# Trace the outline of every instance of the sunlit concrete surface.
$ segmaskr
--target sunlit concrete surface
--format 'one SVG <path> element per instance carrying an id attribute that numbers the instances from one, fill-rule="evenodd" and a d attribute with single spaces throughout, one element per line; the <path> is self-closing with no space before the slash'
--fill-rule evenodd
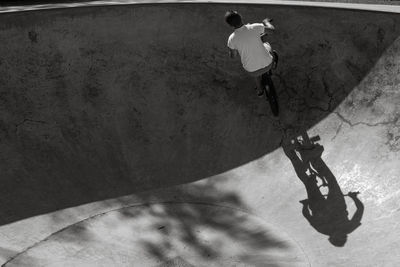
<path id="1" fill-rule="evenodd" d="M 397 266 L 400 262 L 399 240 L 400 114 L 400 18 L 398 13 L 269 4 L 200 3 L 106 5 L 86 7 L 62 8 L 0 14 L 0 180 L 0 261 L 3 266 Z M 273 18 L 278 31 L 269 40 L 280 55 L 280 64 L 273 77 L 277 88 L 281 110 L 279 118 L 273 118 L 266 100 L 255 97 L 253 81 L 243 72 L 240 62 L 228 58 L 225 44 L 231 30 L 223 21 L 224 12 L 229 9 L 240 10 L 247 22 L 259 22 L 267 16 Z M 304 138 L 319 136 L 319 146 L 293 143 Z M 359 192 L 356 198 L 347 192 Z"/>

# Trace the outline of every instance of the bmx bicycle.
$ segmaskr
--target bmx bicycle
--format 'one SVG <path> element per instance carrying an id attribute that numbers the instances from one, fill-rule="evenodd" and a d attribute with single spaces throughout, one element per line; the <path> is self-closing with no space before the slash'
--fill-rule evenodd
<path id="1" fill-rule="evenodd" d="M 278 99 L 273 81 L 271 75 L 272 77 L 272 70 L 269 70 L 269 71 L 263 74 L 262 77 L 262 82 L 264 93 L 266 99 L 269 103 L 272 113 L 275 117 L 279 115 L 279 108 Z M 272 69 L 276 69 L 278 61 L 278 55 L 277 53 L 274 49 L 271 53 L 273 56 L 273 63 Z"/>
<path id="2" fill-rule="evenodd" d="M 271 75 L 272 77 L 272 70 L 274 70 L 277 68 L 279 59 L 278 54 L 275 50 L 273 50 L 270 52 L 273 58 L 272 66 L 270 70 L 262 75 L 262 82 L 264 93 L 265 96 L 267 101 L 268 101 L 272 112 L 275 117 L 279 115 L 279 108 L 278 99 L 273 81 Z M 271 23 L 273 20 L 269 18 L 267 18 L 262 21 L 264 25 L 268 24 L 272 27 L 273 27 Z M 261 39 L 263 43 L 267 43 L 266 36 L 268 36 L 268 32 L 265 32 L 261 37 Z"/>

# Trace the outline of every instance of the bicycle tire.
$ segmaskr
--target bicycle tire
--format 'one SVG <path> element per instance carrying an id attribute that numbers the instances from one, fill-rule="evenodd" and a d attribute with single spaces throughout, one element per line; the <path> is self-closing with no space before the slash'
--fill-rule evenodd
<path id="1" fill-rule="evenodd" d="M 264 87 L 265 95 L 270 106 L 272 113 L 274 116 L 278 116 L 279 114 L 279 107 L 278 100 L 274 86 L 273 82 L 269 74 L 266 78 L 266 80 L 267 84 Z M 267 85 L 269 88 L 269 90 L 265 89 Z"/>
<path id="2" fill-rule="evenodd" d="M 273 61 L 273 64 L 272 69 L 276 70 L 275 69 L 278 67 L 279 60 L 279 56 L 276 50 L 272 50 L 271 55 L 272 53 L 274 63 Z"/>

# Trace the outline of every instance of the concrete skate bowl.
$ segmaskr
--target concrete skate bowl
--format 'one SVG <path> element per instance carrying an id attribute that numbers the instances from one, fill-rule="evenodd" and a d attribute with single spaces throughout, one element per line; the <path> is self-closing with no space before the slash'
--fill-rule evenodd
<path id="1" fill-rule="evenodd" d="M 154 190 L 198 181 L 236 168 L 274 152 L 281 144 L 283 135 L 287 130 L 310 129 L 336 110 L 340 103 L 350 108 L 367 109 L 375 95 L 367 95 L 356 103 L 345 99 L 365 79 L 385 81 L 385 70 L 378 76 L 368 74 L 382 57 L 390 71 L 399 64 L 389 60 L 393 51 L 387 49 L 398 46 L 400 18 L 397 14 L 348 10 L 270 5 L 231 4 L 140 4 L 44 10 L 0 14 L 0 60 L 1 118 L 0 123 L 1 157 L 0 224 L 4 225 L 77 206 L 135 194 L 137 203 L 157 202 L 164 194 L 173 200 L 190 199 L 205 203 L 223 202 L 247 211 L 247 205 L 236 194 L 221 190 L 215 183 L 180 189 L 171 194 Z M 280 120 L 273 118 L 266 102 L 255 96 L 252 81 L 242 69 L 240 62 L 228 58 L 226 42 L 231 30 L 223 21 L 224 12 L 230 9 L 240 10 L 247 22 L 257 22 L 268 16 L 274 18 L 277 29 L 270 42 L 280 55 L 281 62 L 274 76 L 281 108 Z M 181 227 L 187 229 L 186 243 L 199 248 L 190 225 L 197 221 L 210 228 L 222 230 L 226 225 L 243 222 L 229 210 L 218 214 L 224 218 L 219 222 L 217 213 L 212 213 L 215 220 L 199 220 L 208 214 L 202 205 L 163 205 L 163 216 L 178 219 L 188 215 L 191 219 Z M 294 247 L 294 255 L 300 255 L 297 262 L 308 262 L 295 242 L 289 238 L 277 239 L 271 236 L 258 237 L 247 228 L 233 227 L 224 232 L 238 239 L 256 239 L 255 247 L 284 247 L 285 240 Z M 163 262 L 168 258 L 153 247 L 148 246 L 153 256 Z M 58 238 L 81 233 L 79 225 Z M 55 225 L 66 218 L 52 217 Z M 22 251 L 10 251 L 4 254 L 15 256 Z M 132 218 L 129 207 L 123 215 Z M 119 207 L 130 206 L 121 200 Z M 34 239 L 25 249 L 39 241 Z"/>

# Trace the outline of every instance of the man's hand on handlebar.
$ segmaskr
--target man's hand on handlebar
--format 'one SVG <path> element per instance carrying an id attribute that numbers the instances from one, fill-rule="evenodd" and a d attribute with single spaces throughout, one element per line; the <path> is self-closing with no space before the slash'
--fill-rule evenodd
<path id="1" fill-rule="evenodd" d="M 263 22 L 265 28 L 264 30 L 264 34 L 272 34 L 274 32 L 275 28 L 272 24 L 273 19 L 267 18 L 262 21 L 262 24 Z"/>
<path id="2" fill-rule="evenodd" d="M 348 192 L 348 194 L 347 195 L 352 198 L 358 197 L 356 196 L 360 193 L 358 191 L 356 192 Z"/>

